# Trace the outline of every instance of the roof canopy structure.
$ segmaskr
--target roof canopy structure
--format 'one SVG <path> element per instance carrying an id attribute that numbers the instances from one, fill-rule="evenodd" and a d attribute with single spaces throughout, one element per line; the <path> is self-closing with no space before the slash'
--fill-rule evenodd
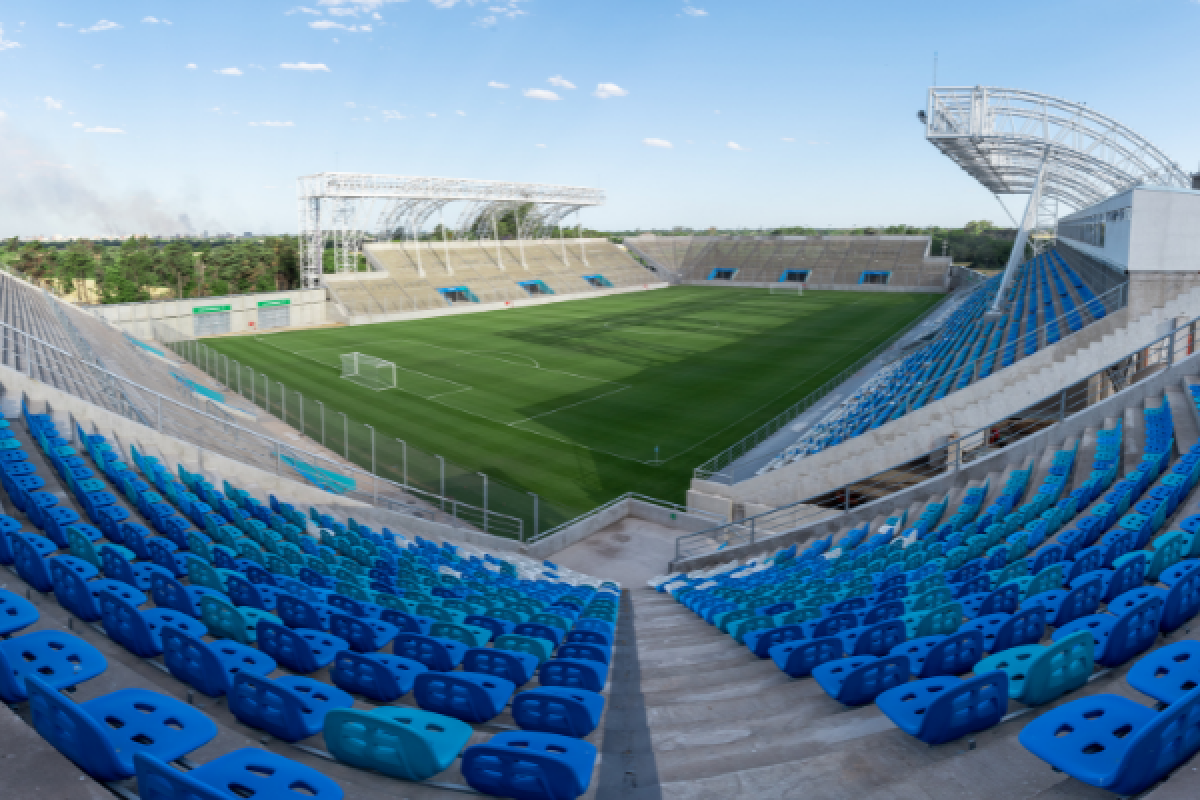
<path id="1" fill-rule="evenodd" d="M 604 190 L 583 187 L 442 178 L 348 173 L 322 173 L 298 178 L 299 229 L 302 242 L 302 271 L 306 288 L 319 286 L 323 269 L 323 253 L 327 238 L 334 241 L 334 260 L 336 271 L 356 271 L 364 239 L 368 234 L 390 239 L 399 232 L 416 238 L 428 220 L 452 204 L 458 204 L 457 238 L 490 238 L 498 234 L 496 216 L 517 210 L 518 237 L 536 238 L 581 208 L 604 205 Z"/>
<path id="2" fill-rule="evenodd" d="M 1047 159 L 1041 196 L 1052 198 L 1078 210 L 1133 186 L 1144 185 L 1190 188 L 1190 177 L 1158 148 L 1128 127 L 1081 104 L 1030 91 L 978 86 L 974 87 L 930 87 L 925 118 L 927 140 L 995 194 L 1031 194 L 1042 160 Z"/>

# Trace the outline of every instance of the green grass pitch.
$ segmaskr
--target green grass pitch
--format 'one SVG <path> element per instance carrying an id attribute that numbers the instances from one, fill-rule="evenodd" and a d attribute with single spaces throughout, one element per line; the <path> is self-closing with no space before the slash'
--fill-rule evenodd
<path id="1" fill-rule="evenodd" d="M 477 484 L 475 470 L 519 490 L 500 502 L 502 487 L 493 482 L 491 507 L 525 517 L 524 492 L 536 492 L 542 500 L 539 528 L 545 529 L 630 490 L 681 503 L 692 469 L 811 392 L 934 305 L 940 294 L 807 291 L 802 297 L 770 294 L 760 289 L 677 287 L 668 289 L 484 313 L 370 325 L 205 340 L 213 348 L 305 395 L 306 434 L 317 439 L 314 400 L 324 404 L 331 449 L 342 451 L 340 413 L 374 427 L 380 440 L 408 442 L 411 482 L 436 492 L 439 480 L 431 458 L 421 462 L 418 449 L 438 454 L 466 469 L 455 478 L 460 487 Z M 373 355 L 397 364 L 397 388 L 376 392 L 340 378 L 340 356 L 353 351 Z M 369 452 L 352 442 L 352 459 L 369 465 Z M 398 479 L 394 464 L 380 473 Z M 478 503 L 475 491 L 460 500 Z"/>

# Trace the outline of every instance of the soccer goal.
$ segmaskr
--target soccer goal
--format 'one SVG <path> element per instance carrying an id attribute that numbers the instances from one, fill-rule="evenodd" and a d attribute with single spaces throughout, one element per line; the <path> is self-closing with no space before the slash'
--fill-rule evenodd
<path id="1" fill-rule="evenodd" d="M 804 284 L 800 282 L 781 282 L 769 288 L 769 293 L 773 295 L 783 295 L 802 296 L 804 291 Z"/>
<path id="2" fill-rule="evenodd" d="M 372 356 L 355 352 L 341 355 L 342 371 L 342 378 L 350 380 L 365 387 L 376 391 L 396 388 L 396 368 L 394 363 Z"/>

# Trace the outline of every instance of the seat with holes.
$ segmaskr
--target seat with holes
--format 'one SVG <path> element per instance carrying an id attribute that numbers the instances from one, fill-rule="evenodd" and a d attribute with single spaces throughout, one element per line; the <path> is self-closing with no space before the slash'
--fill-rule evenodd
<path id="1" fill-rule="evenodd" d="M 259 621 L 256 632 L 258 648 L 276 660 L 280 665 L 293 672 L 307 675 L 331 664 L 339 652 L 348 649 L 348 644 L 339 638 L 320 630 L 302 629 L 292 629 L 273 621 L 268 617 Z"/>
<path id="2" fill-rule="evenodd" d="M 207 595 L 200 598 L 199 602 L 201 613 L 200 618 L 213 636 L 220 638 L 227 638 L 242 644 L 251 645 L 257 640 L 257 624 L 262 620 L 273 622 L 279 619 L 272 613 L 255 608 L 235 606 L 224 597 Z"/>
<path id="3" fill-rule="evenodd" d="M 462 661 L 468 648 L 461 642 L 450 639 L 411 633 L 400 633 L 393 640 L 393 654 L 414 660 L 425 665 L 428 669 L 445 672 L 455 669 Z"/>
<path id="4" fill-rule="evenodd" d="M 471 723 L 481 723 L 488 722 L 504 710 L 515 689 L 515 685 L 506 679 L 484 674 L 468 672 L 442 672 L 426 671 L 416 676 L 413 686 L 413 696 L 419 706 L 424 710 L 456 718 Z"/>
<path id="5" fill-rule="evenodd" d="M 165 625 L 162 634 L 164 663 L 173 676 L 209 697 L 220 697 L 228 692 L 235 675 L 243 672 L 263 676 L 270 674 L 277 667 L 274 659 L 254 648 L 228 640 L 207 642 L 170 625 Z"/>
<path id="6" fill-rule="evenodd" d="M 0 635 L 7 635 L 24 628 L 38 621 L 40 614 L 32 603 L 12 592 L 5 589 L 0 589 Z"/>
<path id="7" fill-rule="evenodd" d="M 975 669 L 979 672 L 1003 671 L 1008 675 L 1010 697 L 1028 705 L 1042 705 L 1084 685 L 1094 670 L 1094 639 L 1088 631 L 1080 630 L 1048 646 L 1032 645 L 1011 648 L 981 660 Z"/>
<path id="8" fill-rule="evenodd" d="M 597 755 L 596 747 L 585 741 L 554 734 L 522 731 L 497 734 L 485 743 L 471 746 L 464 751 L 461 767 L 464 778 L 471 787 L 486 794 L 507 797 L 518 797 L 524 800 L 573 800 L 588 790 Z"/>
<path id="9" fill-rule="evenodd" d="M 280 619 L 289 627 L 328 631 L 331 617 L 339 611 L 335 607 L 315 601 L 285 594 L 276 594 L 276 612 Z"/>
<path id="10" fill-rule="evenodd" d="M 151 595 L 157 607 L 176 610 L 196 619 L 201 617 L 200 600 L 205 597 L 211 597 L 222 601 L 226 598 L 218 592 L 203 586 L 183 586 L 175 578 L 162 574 L 154 574 L 151 583 Z"/>
<path id="11" fill-rule="evenodd" d="M 585 689 L 591 691 L 603 691 L 607 682 L 608 666 L 594 660 L 554 658 L 541 663 L 538 673 L 541 685 Z"/>
<path id="12" fill-rule="evenodd" d="M 364 653 L 373 653 L 385 647 L 399 632 L 395 625 L 375 619 L 357 618 L 341 611 L 331 614 L 329 625 L 330 633 L 346 641 L 353 650 Z"/>
<path id="13" fill-rule="evenodd" d="M 946 676 L 924 679 L 890 689 L 877 698 L 876 704 L 901 730 L 930 745 L 942 744 L 997 725 L 1008 711 L 1008 676 L 1003 672 L 982 672 L 967 680 Z"/>
<path id="14" fill-rule="evenodd" d="M 337 653 L 331 673 L 331 679 L 336 686 L 348 692 L 362 695 L 377 703 L 389 703 L 410 692 L 417 677 L 428 670 L 425 666 L 413 660 L 399 656 L 378 653 L 362 654 L 347 649 Z"/>
<path id="15" fill-rule="evenodd" d="M 812 677 L 832 698 L 845 705 L 853 706 L 862 705 L 872 702 L 884 691 L 900 684 L 908 682 L 911 677 L 909 659 L 902 655 L 880 657 L 865 655 L 839 659 L 818 666 L 812 670 Z"/>
<path id="16" fill-rule="evenodd" d="M 327 746 L 337 760 L 355 767 L 372 770 L 403 780 L 419 781 L 428 779 L 450 767 L 474 733 L 471 726 L 459 720 L 414 708 L 381 706 L 369 711 L 343 709 L 330 711 L 325 720 L 324 737 Z"/>
<path id="17" fill-rule="evenodd" d="M 529 654 L 483 647 L 467 649 L 460 665 L 463 671 L 493 675 L 504 678 L 519 687 L 529 682 L 538 669 L 539 663 L 537 657 Z"/>
<path id="18" fill-rule="evenodd" d="M 576 738 L 583 738 L 591 734 L 599 724 L 605 703 L 603 695 L 591 691 L 554 687 L 541 687 L 518 693 L 512 700 L 512 716 L 518 726 L 525 730 L 559 734 Z"/>
<path id="19" fill-rule="evenodd" d="M 135 655 L 144 658 L 152 658 L 162 653 L 162 631 L 165 625 L 173 626 L 193 636 L 200 637 L 209 633 L 203 623 L 177 611 L 157 608 L 142 611 L 136 608 L 131 601 L 116 593 L 101 589 L 99 597 L 102 624 L 109 637 Z"/>
<path id="20" fill-rule="evenodd" d="M 1172 704 L 1200 686 L 1200 641 L 1187 640 L 1165 646 L 1139 659 L 1129 670 L 1125 678 L 1130 686 L 1160 702 Z"/>
<path id="21" fill-rule="evenodd" d="M 344 796 L 342 789 L 331 779 L 314 769 L 261 748 L 244 748 L 229 753 L 185 773 L 150 755 L 139 753 L 134 755 L 139 795 L 150 800 L 225 800 L 244 797 L 268 798 L 303 797 L 315 800 L 341 800 Z"/>
<path id="22" fill-rule="evenodd" d="M 249 673 L 237 673 L 227 697 L 228 709 L 244 724 L 263 730 L 284 741 L 296 742 L 322 731 L 326 714 L 335 709 L 352 707 L 354 702 L 351 695 L 328 684 L 300 676 L 282 676 L 274 680 Z"/>
<path id="23" fill-rule="evenodd" d="M 101 617 L 99 595 L 101 591 L 109 591 L 123 598 L 135 607 L 144 604 L 147 599 L 144 593 L 129 585 L 115 580 L 101 579 L 86 581 L 75 571 L 62 564 L 57 563 L 59 559 L 51 559 L 50 566 L 55 595 L 61 606 L 86 622 L 98 621 Z"/>
<path id="24" fill-rule="evenodd" d="M 217 725 L 203 713 L 174 698 L 143 689 L 123 689 L 77 705 L 36 676 L 28 676 L 26 680 L 33 726 L 42 737 L 97 781 L 106 782 L 122 780 L 136 774 L 133 759 L 136 753 L 148 753 L 168 763 L 197 749 L 217 736 Z"/>
<path id="25" fill-rule="evenodd" d="M 844 657 L 843 643 L 836 635 L 809 641 L 794 641 L 776 645 L 770 649 L 769 654 L 776 665 L 791 678 L 808 677 L 815 666 Z"/>
<path id="26" fill-rule="evenodd" d="M 43 630 L 29 633 L 19 637 L 0 641 L 0 699 L 9 704 L 20 703 L 27 699 L 25 679 L 30 675 L 35 675 L 52 688 L 57 690 L 76 685 L 104 673 L 108 662 L 98 650 L 80 638 L 64 632 Z"/>
<path id="27" fill-rule="evenodd" d="M 1175 768 L 1192 757 L 1200 747 L 1200 687 L 1190 691 L 1160 712 L 1118 695 L 1102 694 L 1081 698 L 1051 710 L 1029 723 L 1019 735 L 1020 744 L 1053 767 L 1085 783 L 1122 795 L 1138 794 L 1164 778 Z"/>
<path id="28" fill-rule="evenodd" d="M 1120 602 L 1121 598 L 1114 602 L 1112 613 L 1096 614 L 1083 617 L 1057 629 L 1053 635 L 1053 640 L 1058 641 L 1078 631 L 1085 630 L 1092 635 L 1094 642 L 1094 656 L 1096 663 L 1109 667 L 1119 666 L 1153 646 L 1158 637 L 1163 604 L 1163 598 L 1155 593 L 1128 604 Z"/>

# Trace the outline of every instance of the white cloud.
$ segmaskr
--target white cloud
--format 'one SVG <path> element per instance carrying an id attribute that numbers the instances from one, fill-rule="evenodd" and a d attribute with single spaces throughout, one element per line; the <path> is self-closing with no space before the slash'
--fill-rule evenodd
<path id="1" fill-rule="evenodd" d="M 320 30 L 338 29 L 356 33 L 361 32 L 371 32 L 372 29 L 370 24 L 358 25 L 347 25 L 329 20 L 317 20 L 309 23 L 309 27 Z"/>
<path id="2" fill-rule="evenodd" d="M 490 16 L 481 17 L 474 23 L 481 27 L 486 28 L 490 28 L 498 24 L 498 18 L 494 15 L 488 15 Z"/>
<path id="3" fill-rule="evenodd" d="M 221 113 L 221 111 L 220 107 L 214 107 L 208 110 L 211 112 L 220 113 Z"/>
<path id="4" fill-rule="evenodd" d="M 185 66 L 186 69 L 193 70 L 197 69 L 197 65 L 194 63 L 190 63 Z"/>
<path id="5" fill-rule="evenodd" d="M 121 129 L 98 126 L 96 127 L 88 128 L 84 131 L 88 133 L 109 134 L 123 134 L 126 132 Z"/>
<path id="6" fill-rule="evenodd" d="M 264 121 L 260 122 L 253 122 L 247 123 L 251 126 L 260 127 L 294 127 L 294 123 L 291 121 Z"/>
<path id="7" fill-rule="evenodd" d="M 459 110 L 455 112 L 457 115 L 465 117 L 467 114 L 463 111 Z"/>
<path id="8" fill-rule="evenodd" d="M 47 110 L 62 110 L 62 103 L 49 96 L 45 96 L 42 101 Z"/>
<path id="9" fill-rule="evenodd" d="M 507 89 L 511 87 L 507 84 L 502 83 L 495 81 L 489 81 L 487 85 L 489 88 L 500 89 Z"/>
<path id="10" fill-rule="evenodd" d="M 104 65 L 102 64 L 95 64 L 92 68 L 97 70 L 102 69 Z"/>
<path id="11" fill-rule="evenodd" d="M 5 40 L 3 34 L 3 26 L 0 24 L 0 51 L 22 47 L 21 45 L 15 41 Z"/>
<path id="12" fill-rule="evenodd" d="M 101 19 L 91 27 L 81 29 L 79 32 L 84 34 L 89 33 L 120 29 L 124 27 L 119 24 L 108 20 Z"/>
<path id="13" fill-rule="evenodd" d="M 653 147 L 670 149 L 673 148 L 673 144 L 667 140 L 659 138 L 643 138 L 643 144 Z"/>
<path id="14" fill-rule="evenodd" d="M 83 123 L 79 122 L 74 122 L 73 124 L 72 122 L 72 127 L 77 128 L 81 128 L 85 127 Z"/>
<path id="15" fill-rule="evenodd" d="M 240 76 L 244 74 L 238 67 L 229 67 L 213 71 L 217 74 L 232 76 Z"/>
<path id="16" fill-rule="evenodd" d="M 572 90 L 577 88 L 574 84 L 564 78 L 559 74 L 548 79 L 548 83 L 559 88 Z"/>
<path id="17" fill-rule="evenodd" d="M 433 112 L 429 112 L 428 111 L 427 116 L 431 118 L 435 118 L 439 115 Z"/>
<path id="18" fill-rule="evenodd" d="M 315 15 L 322 15 L 322 11 L 306 7 L 301 6 L 288 10 L 284 15 L 291 15 L 297 13 L 301 13 Z"/>
<path id="19" fill-rule="evenodd" d="M 628 91 L 613 83 L 599 83 L 593 95 L 602 99 L 606 99 L 614 97 L 622 97 L 628 95 Z"/>
<path id="20" fill-rule="evenodd" d="M 144 18 L 143 17 L 142 22 L 146 24 L 158 24 L 169 25 L 173 24 L 168 20 L 164 19 L 159 19 L 152 16 L 148 16 Z"/>
<path id="21" fill-rule="evenodd" d="M 552 101 L 556 101 L 560 99 L 559 95 L 552 91 L 541 89 L 528 89 L 523 92 L 525 97 L 536 99 Z"/>
<path id="22" fill-rule="evenodd" d="M 346 102 L 344 107 L 351 108 L 356 108 L 356 103 L 352 102 Z"/>
<path id="23" fill-rule="evenodd" d="M 795 142 L 795 138 L 791 137 L 782 137 L 782 141 L 791 143 Z"/>
<path id="24" fill-rule="evenodd" d="M 683 6 L 683 13 L 695 17 L 703 17 L 708 16 L 708 11 L 688 5 Z"/>
<path id="25" fill-rule="evenodd" d="M 322 6 L 341 7 L 348 7 L 364 13 L 372 12 L 376 12 L 388 3 L 403 2 L 407 2 L 407 0 L 318 0 L 318 5 Z"/>
<path id="26" fill-rule="evenodd" d="M 57 22 L 57 27 L 62 28 L 70 28 L 74 27 L 72 23 L 67 23 L 59 22 L 58 24 Z"/>
<path id="27" fill-rule="evenodd" d="M 745 151 L 748 149 L 735 142 L 729 141 L 726 146 L 730 149 L 736 151 Z"/>
<path id="28" fill-rule="evenodd" d="M 547 145 L 543 144 L 536 144 L 535 147 L 541 149 L 546 149 Z"/>
<path id="29" fill-rule="evenodd" d="M 329 14 L 336 16 L 355 16 L 359 13 L 358 10 L 351 8 L 344 8 L 336 7 L 329 10 Z"/>
<path id="30" fill-rule="evenodd" d="M 382 114 L 385 120 L 404 120 L 406 117 L 398 111 L 392 110 L 383 110 Z"/>
<path id="31" fill-rule="evenodd" d="M 316 71 L 329 72 L 330 70 L 324 63 L 318 63 L 297 62 L 293 63 L 284 63 L 280 64 L 280 69 L 300 71 Z"/>

